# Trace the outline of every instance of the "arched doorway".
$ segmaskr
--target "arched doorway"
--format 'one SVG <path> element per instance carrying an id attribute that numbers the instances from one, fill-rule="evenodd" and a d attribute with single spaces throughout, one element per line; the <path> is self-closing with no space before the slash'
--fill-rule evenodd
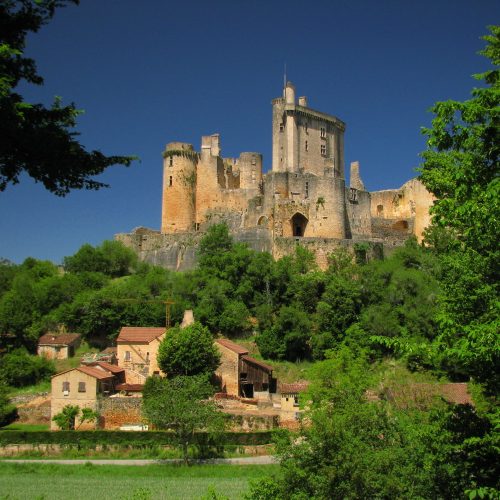
<path id="1" fill-rule="evenodd" d="M 258 226 L 267 227 L 268 227 L 268 218 L 265 216 L 261 216 L 258 221 Z"/>
<path id="2" fill-rule="evenodd" d="M 306 227 L 308 223 L 308 219 L 300 213 L 296 213 L 291 219 L 292 233 L 294 237 L 303 237 L 305 234 Z"/>

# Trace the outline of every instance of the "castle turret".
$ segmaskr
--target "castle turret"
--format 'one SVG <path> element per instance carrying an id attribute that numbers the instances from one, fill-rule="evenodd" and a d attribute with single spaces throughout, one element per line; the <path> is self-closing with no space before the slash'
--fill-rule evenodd
<path id="1" fill-rule="evenodd" d="M 193 230 L 195 221 L 196 191 L 196 177 L 199 155 L 193 149 L 191 144 L 178 142 L 168 143 L 163 154 L 164 159 L 163 174 L 162 224 L 161 233 L 175 233 Z"/>

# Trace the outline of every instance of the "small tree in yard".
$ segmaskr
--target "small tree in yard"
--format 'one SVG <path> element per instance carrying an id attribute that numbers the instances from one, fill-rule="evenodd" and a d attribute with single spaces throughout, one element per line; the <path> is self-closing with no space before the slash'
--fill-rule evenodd
<path id="1" fill-rule="evenodd" d="M 178 328 L 173 328 L 169 330 L 165 338 L 160 345 L 157 358 L 159 366 L 163 372 L 167 373 L 169 377 L 182 375 L 187 376 L 203 374 L 207 375 L 211 375 L 219 365 L 220 361 L 220 356 L 217 349 L 214 345 L 212 336 L 208 329 L 199 323 L 194 323 L 183 329 Z"/>
<path id="2" fill-rule="evenodd" d="M 170 379 L 155 377 L 148 378 L 143 391 L 143 400 L 142 411 L 144 418 L 157 428 L 172 431 L 177 446 L 182 450 L 183 458 L 187 462 L 189 446 L 194 442 L 195 432 L 205 431 L 215 436 L 224 430 L 225 424 L 225 417 L 217 408 L 215 402 L 208 399 L 214 392 L 205 375 L 196 376 L 180 376 Z"/>
<path id="3" fill-rule="evenodd" d="M 68 405 L 63 408 L 61 412 L 55 415 L 52 420 L 56 423 L 61 430 L 73 430 L 77 429 L 85 422 L 91 422 L 97 420 L 98 416 L 98 413 L 89 408 L 81 408 L 77 405 Z M 80 422 L 77 427 L 75 427 L 76 419 L 81 414 L 79 418 Z"/>

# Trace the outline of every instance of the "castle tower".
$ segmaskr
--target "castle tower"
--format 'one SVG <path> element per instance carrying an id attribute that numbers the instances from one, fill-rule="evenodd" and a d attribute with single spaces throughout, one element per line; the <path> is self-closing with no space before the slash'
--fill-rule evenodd
<path id="1" fill-rule="evenodd" d="M 164 159 L 163 170 L 162 217 L 161 232 L 167 234 L 194 230 L 196 199 L 196 178 L 199 155 L 193 149 L 191 144 L 178 142 L 168 143 L 163 154 Z"/>
<path id="2" fill-rule="evenodd" d="M 295 87 L 288 81 L 283 92 L 283 98 L 277 98 L 272 101 L 273 111 L 273 145 L 272 172 L 298 172 L 311 173 L 318 176 L 329 176 L 344 179 L 344 139 L 345 123 L 333 116 L 309 108 L 306 96 L 299 97 L 297 105 L 295 94 Z"/>

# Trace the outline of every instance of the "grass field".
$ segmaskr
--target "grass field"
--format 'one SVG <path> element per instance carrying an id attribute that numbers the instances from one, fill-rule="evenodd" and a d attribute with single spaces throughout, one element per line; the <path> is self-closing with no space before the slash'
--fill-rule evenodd
<path id="1" fill-rule="evenodd" d="M 186 466 L 164 465 L 138 466 L 67 465 L 37 464 L 16 464 L 1 462 L 0 467 L 0 500 L 24 500 L 95 499 L 99 498 L 127 500 L 226 498 L 233 499 L 243 498 L 250 481 L 277 473 L 278 465 L 210 465 Z M 221 497 L 216 497 L 207 495 L 210 490 L 215 490 Z"/>

